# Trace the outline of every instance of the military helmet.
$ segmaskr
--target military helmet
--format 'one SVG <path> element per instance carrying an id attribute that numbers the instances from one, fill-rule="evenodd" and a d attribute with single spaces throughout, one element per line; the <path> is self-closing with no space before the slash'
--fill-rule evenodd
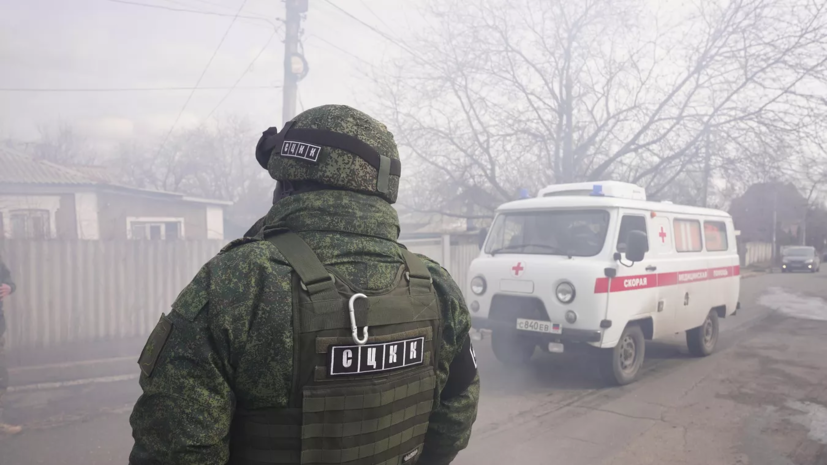
<path id="1" fill-rule="evenodd" d="M 325 105 L 304 111 L 286 124 L 279 132 L 277 128 L 270 128 L 264 132 L 256 148 L 256 157 L 260 165 L 269 171 L 271 177 L 279 182 L 313 181 L 329 186 L 378 196 L 393 204 L 397 199 L 401 169 L 397 147 L 392 134 L 385 125 L 362 112 L 345 105 Z"/>

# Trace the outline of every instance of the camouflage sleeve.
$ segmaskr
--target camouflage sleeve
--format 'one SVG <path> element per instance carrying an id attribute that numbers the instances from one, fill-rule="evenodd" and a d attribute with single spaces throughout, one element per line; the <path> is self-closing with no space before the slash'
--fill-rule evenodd
<path id="1" fill-rule="evenodd" d="M 240 403 L 249 408 L 278 408 L 286 405 L 292 371 L 291 306 L 289 269 L 273 261 L 272 248 L 266 243 L 243 240 L 225 248 L 218 256 L 205 266 L 177 298 L 170 315 L 162 319 L 151 335 L 139 360 L 142 372 L 140 381 L 143 392 L 130 417 L 135 442 L 130 458 L 130 465 L 169 463 L 185 465 L 226 464 L 229 458 L 229 432 L 236 405 Z"/>
<path id="2" fill-rule="evenodd" d="M 477 374 L 465 389 L 449 398 L 441 397 L 430 417 L 429 429 L 426 435 L 424 451 L 419 463 L 431 465 L 448 464 L 467 446 L 470 438 L 472 426 L 476 418 L 479 398 L 480 380 Z M 426 259 L 426 263 L 434 279 L 434 284 L 438 297 L 443 319 L 443 338 L 438 367 L 438 389 L 441 394 L 449 379 L 452 363 L 459 355 L 463 347 L 470 347 L 469 332 L 471 327 L 470 316 L 463 296 L 459 288 L 448 273 L 437 264 Z"/>
<path id="3" fill-rule="evenodd" d="M 150 336 L 139 360 L 141 371 L 140 384 L 144 392 L 135 405 L 130 421 L 133 431 L 134 444 L 129 460 L 130 465 L 167 463 L 207 465 L 227 463 L 229 456 L 228 434 L 233 410 L 233 396 L 229 384 L 227 356 L 221 349 L 222 341 L 209 327 L 208 320 L 210 310 L 203 290 L 197 290 L 199 277 L 183 291 L 169 316 L 163 317 Z"/>

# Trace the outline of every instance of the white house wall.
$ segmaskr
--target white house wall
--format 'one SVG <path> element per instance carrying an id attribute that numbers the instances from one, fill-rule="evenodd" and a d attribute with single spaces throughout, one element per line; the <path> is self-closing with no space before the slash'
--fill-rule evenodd
<path id="1" fill-rule="evenodd" d="M 207 219 L 206 223 L 207 231 L 207 239 L 213 239 L 220 240 L 224 239 L 224 229 L 223 208 L 214 206 L 206 206 L 206 215 Z"/>
<path id="2" fill-rule="evenodd" d="M 75 193 L 75 200 L 78 238 L 84 240 L 100 240 L 98 198 L 96 193 Z"/>
<path id="3" fill-rule="evenodd" d="M 56 225 L 55 214 L 60 206 L 60 196 L 56 195 L 28 195 L 24 196 L 16 195 L 4 195 L 0 194 L 0 211 L 3 214 L 4 236 L 9 238 L 11 234 L 11 228 L 10 213 L 14 210 L 45 210 L 49 211 L 49 215 L 50 231 L 51 237 L 56 237 Z"/>

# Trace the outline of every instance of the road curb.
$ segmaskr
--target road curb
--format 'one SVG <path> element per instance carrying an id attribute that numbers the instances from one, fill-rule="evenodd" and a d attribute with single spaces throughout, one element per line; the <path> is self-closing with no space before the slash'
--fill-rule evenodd
<path id="1" fill-rule="evenodd" d="M 760 276 L 763 276 L 767 274 L 766 272 L 754 272 L 756 273 L 742 274 L 740 275 L 742 280 L 743 279 L 748 279 Z"/>
<path id="2" fill-rule="evenodd" d="M 91 380 L 104 380 L 126 376 L 136 376 L 137 368 L 135 364 L 135 357 L 128 357 L 116 357 L 39 365 L 15 367 L 8 369 L 11 383 L 10 388 L 18 390 L 49 389 L 73 385 L 76 381 Z"/>
<path id="3" fill-rule="evenodd" d="M 103 377 L 54 382 L 29 384 L 20 386 L 12 386 L 8 388 L 8 392 L 12 393 L 28 391 L 34 391 L 56 389 L 67 387 L 104 383 L 109 383 L 137 379 L 140 374 L 123 375 Z"/>

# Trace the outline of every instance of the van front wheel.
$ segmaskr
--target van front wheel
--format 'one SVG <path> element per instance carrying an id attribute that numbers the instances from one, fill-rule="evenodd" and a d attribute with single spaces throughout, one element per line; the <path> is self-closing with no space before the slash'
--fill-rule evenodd
<path id="1" fill-rule="evenodd" d="M 501 363 L 512 366 L 527 364 L 533 355 L 536 345 L 518 337 L 513 331 L 495 330 L 492 334 L 492 350 L 495 356 Z"/>
<path id="2" fill-rule="evenodd" d="M 602 377 L 607 384 L 614 385 L 625 385 L 635 381 L 643 363 L 645 354 L 645 341 L 642 329 L 637 324 L 630 324 L 624 330 L 617 345 L 610 349 L 601 349 L 600 371 Z"/>
<path id="3" fill-rule="evenodd" d="M 687 345 L 690 353 L 695 356 L 700 357 L 708 356 L 714 351 L 719 335 L 719 318 L 716 310 L 710 311 L 702 325 L 696 328 L 691 329 L 686 332 Z"/>

